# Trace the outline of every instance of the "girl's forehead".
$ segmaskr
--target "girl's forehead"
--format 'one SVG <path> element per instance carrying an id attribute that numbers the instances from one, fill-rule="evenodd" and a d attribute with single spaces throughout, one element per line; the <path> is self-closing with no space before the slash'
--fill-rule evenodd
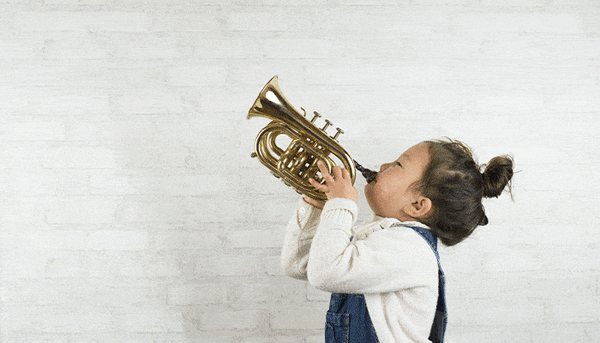
<path id="1" fill-rule="evenodd" d="M 398 161 L 402 160 L 406 163 L 412 163 L 420 165 L 426 165 L 430 161 L 430 157 L 429 146 L 424 143 L 420 143 L 410 148 L 400 155 Z"/>
<path id="2" fill-rule="evenodd" d="M 429 157 L 429 146 L 426 142 L 422 142 L 412 146 L 403 152 L 402 152 L 400 156 L 396 155 L 397 156 L 396 161 L 398 161 L 402 159 L 410 161 L 415 159 L 419 157 Z"/>
<path id="3" fill-rule="evenodd" d="M 399 156 L 402 158 L 409 159 L 409 160 L 417 156 L 429 155 L 429 150 L 428 146 L 424 143 L 420 143 L 411 147 L 405 151 Z"/>

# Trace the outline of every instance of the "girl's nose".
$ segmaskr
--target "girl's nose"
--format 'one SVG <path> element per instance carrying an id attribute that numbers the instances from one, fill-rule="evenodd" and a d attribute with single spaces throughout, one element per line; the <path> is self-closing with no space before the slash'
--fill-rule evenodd
<path id="1" fill-rule="evenodd" d="M 390 163 L 384 163 L 386 164 L 382 164 L 380 168 L 380 172 L 381 172 L 387 169 L 388 168 L 389 168 Z"/>

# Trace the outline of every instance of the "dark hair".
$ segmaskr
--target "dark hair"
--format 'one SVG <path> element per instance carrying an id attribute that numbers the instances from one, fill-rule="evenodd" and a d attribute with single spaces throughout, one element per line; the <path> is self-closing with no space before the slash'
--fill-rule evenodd
<path id="1" fill-rule="evenodd" d="M 417 186 L 422 195 L 430 199 L 432 203 L 432 210 L 422 222 L 430 227 L 431 231 L 447 246 L 451 246 L 460 242 L 470 235 L 476 227 L 486 225 L 488 221 L 482 202 L 482 198 L 498 197 L 506 187 L 511 191 L 511 181 L 513 174 L 513 158 L 507 155 L 495 157 L 486 165 L 479 166 L 474 159 L 471 150 L 461 142 L 453 140 L 443 141 L 437 140 L 424 142 L 429 146 L 430 160 L 425 169 L 422 179 Z M 483 173 L 479 170 L 484 169 Z"/>

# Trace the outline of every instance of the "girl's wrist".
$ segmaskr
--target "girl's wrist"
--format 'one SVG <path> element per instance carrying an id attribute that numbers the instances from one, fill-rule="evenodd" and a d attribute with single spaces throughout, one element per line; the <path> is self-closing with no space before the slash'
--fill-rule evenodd
<path id="1" fill-rule="evenodd" d="M 355 220 L 357 216 L 358 211 L 358 207 L 356 203 L 350 199 L 344 198 L 333 198 L 326 202 L 321 215 L 321 223 L 337 223 L 350 226 L 351 227 Z"/>

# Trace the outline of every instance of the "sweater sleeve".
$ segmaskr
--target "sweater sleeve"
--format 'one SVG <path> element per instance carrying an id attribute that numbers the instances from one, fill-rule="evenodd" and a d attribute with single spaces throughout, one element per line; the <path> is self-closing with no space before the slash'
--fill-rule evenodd
<path id="1" fill-rule="evenodd" d="M 303 280 L 307 279 L 306 271 L 311 243 L 317 227 L 321 213 L 321 210 L 307 203 L 301 199 L 297 206 L 294 214 L 287 224 L 286 231 L 281 254 L 281 266 L 286 275 L 295 278 Z"/>
<path id="2" fill-rule="evenodd" d="M 354 293 L 386 293 L 437 282 L 437 259 L 426 242 L 413 229 L 401 227 L 375 231 L 363 239 L 352 239 L 352 227 L 356 213 L 355 203 L 346 199 L 334 199 L 326 203 L 316 233 L 313 238 L 307 268 L 307 276 L 310 283 L 318 289 L 329 292 Z"/>

